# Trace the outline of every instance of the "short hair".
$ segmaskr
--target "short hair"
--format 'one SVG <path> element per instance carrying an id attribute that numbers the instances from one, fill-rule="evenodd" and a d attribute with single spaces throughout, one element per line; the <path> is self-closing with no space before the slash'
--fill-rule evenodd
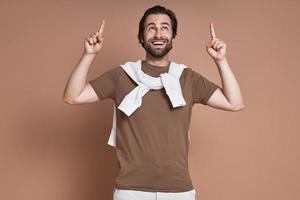
<path id="1" fill-rule="evenodd" d="M 140 43 L 143 45 L 142 43 L 144 30 L 144 24 L 146 20 L 147 17 L 151 14 L 164 14 L 168 15 L 171 21 L 172 31 L 172 39 L 174 39 L 176 37 L 177 33 L 177 19 L 175 13 L 171 10 L 159 5 L 156 5 L 146 10 L 144 14 L 139 23 L 139 27 L 138 36 L 139 43 Z"/>

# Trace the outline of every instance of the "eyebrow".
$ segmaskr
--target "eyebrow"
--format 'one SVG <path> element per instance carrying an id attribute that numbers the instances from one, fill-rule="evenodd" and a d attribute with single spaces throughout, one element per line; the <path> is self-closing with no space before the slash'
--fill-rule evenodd
<path id="1" fill-rule="evenodd" d="M 164 24 L 169 26 L 170 28 L 170 24 L 166 22 L 163 22 L 159 24 Z M 152 22 L 150 23 L 145 27 L 148 27 L 150 25 L 154 25 L 156 24 Z"/>

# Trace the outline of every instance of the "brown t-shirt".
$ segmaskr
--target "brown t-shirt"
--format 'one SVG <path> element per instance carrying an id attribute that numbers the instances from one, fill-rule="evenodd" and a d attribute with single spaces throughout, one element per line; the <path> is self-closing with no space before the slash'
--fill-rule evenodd
<path id="1" fill-rule="evenodd" d="M 193 104 L 200 103 L 206 105 L 208 100 L 213 93 L 219 86 L 204 77 L 187 66 L 183 71 L 180 78 L 182 92 L 186 105 L 181 107 L 173 108 L 168 96 L 163 88 L 159 90 L 150 90 L 142 97 L 142 105 L 129 117 L 119 109 L 116 109 L 116 127 L 117 131 L 116 142 L 116 153 L 119 163 L 120 170 L 116 180 L 115 187 L 119 189 L 127 189 L 145 191 L 168 192 L 182 192 L 194 189 L 190 176 L 188 168 L 188 159 L 189 139 L 188 134 Z M 108 98 L 112 99 L 117 107 L 125 96 L 133 90 L 137 85 L 126 73 L 120 65 L 107 71 L 89 82 L 97 94 L 100 100 Z M 152 65 L 142 60 L 142 71 L 147 74 L 154 77 L 159 77 L 159 74 L 168 71 L 169 65 L 163 67 Z"/>

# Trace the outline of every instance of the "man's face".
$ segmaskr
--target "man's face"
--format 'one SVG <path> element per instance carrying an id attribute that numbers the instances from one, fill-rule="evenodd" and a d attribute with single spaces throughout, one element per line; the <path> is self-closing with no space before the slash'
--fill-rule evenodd
<path id="1" fill-rule="evenodd" d="M 166 55 L 172 48 L 172 32 L 171 21 L 168 15 L 164 14 L 151 14 L 146 18 L 144 26 L 145 26 L 144 31 L 144 48 L 148 54 L 155 58 L 160 58 Z"/>

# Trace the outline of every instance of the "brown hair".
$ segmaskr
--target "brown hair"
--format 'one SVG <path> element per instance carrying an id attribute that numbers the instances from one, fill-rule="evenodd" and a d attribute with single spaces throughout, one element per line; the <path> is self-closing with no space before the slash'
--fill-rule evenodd
<path id="1" fill-rule="evenodd" d="M 172 39 L 174 39 L 176 37 L 177 33 L 177 19 L 175 13 L 171 10 L 159 5 L 156 5 L 146 10 L 144 14 L 139 23 L 139 27 L 138 36 L 139 44 L 140 42 L 143 46 L 142 40 L 143 41 L 144 24 L 147 17 L 151 14 L 164 14 L 168 15 L 171 21 L 172 31 Z"/>

